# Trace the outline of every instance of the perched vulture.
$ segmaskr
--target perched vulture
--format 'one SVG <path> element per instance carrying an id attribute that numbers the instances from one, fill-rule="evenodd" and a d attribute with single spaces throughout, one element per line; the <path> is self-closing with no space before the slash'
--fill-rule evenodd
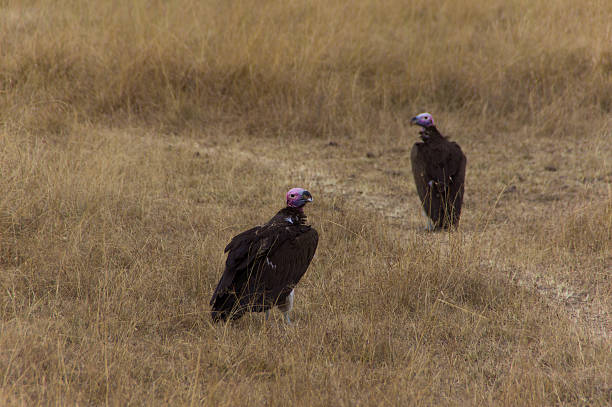
<path id="1" fill-rule="evenodd" d="M 245 231 L 232 238 L 224 251 L 228 253 L 224 272 L 215 290 L 210 302 L 213 321 L 232 319 L 238 319 L 246 312 L 266 312 L 267 320 L 270 308 L 276 305 L 283 313 L 287 324 L 291 324 L 289 313 L 293 306 L 294 296 L 294 288 L 305 273 L 315 253 L 318 242 L 318 232 L 306 223 L 306 216 L 303 211 L 305 204 L 314 200 L 309 192 L 301 188 L 293 188 L 286 193 L 286 206 L 265 224 Z"/>
<path id="2" fill-rule="evenodd" d="M 447 229 L 451 226 L 456 227 L 459 221 L 463 199 L 466 164 L 466 158 L 458 144 L 447 139 L 435 127 L 432 115 L 428 113 L 422 113 L 411 119 L 411 124 L 419 125 L 423 128 L 420 132 L 421 142 L 415 143 L 411 151 L 411 159 L 412 169 L 418 193 L 427 222 L 426 230 L 430 231 L 441 228 Z"/>

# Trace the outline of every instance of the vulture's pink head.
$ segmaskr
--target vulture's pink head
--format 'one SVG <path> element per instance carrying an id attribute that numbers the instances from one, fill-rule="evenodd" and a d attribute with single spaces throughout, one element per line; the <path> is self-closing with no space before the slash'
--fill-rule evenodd
<path id="1" fill-rule="evenodd" d="M 295 208 L 301 208 L 307 203 L 313 201 L 312 195 L 306 190 L 302 188 L 292 188 L 287 192 L 286 196 L 286 200 L 287 206 Z"/>
<path id="2" fill-rule="evenodd" d="M 416 125 L 418 125 L 425 128 L 429 127 L 434 126 L 434 122 L 433 117 L 431 114 L 427 113 L 421 113 L 411 119 L 411 124 Z"/>

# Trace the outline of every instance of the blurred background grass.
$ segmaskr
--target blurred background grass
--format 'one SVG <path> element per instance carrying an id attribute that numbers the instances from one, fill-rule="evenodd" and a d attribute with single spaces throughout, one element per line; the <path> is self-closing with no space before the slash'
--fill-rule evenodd
<path id="1" fill-rule="evenodd" d="M 102 3 L 72 0 L 4 3 L 0 27 L 0 112 L 5 121 L 33 130 L 62 132 L 76 120 L 116 125 L 145 123 L 172 131 L 203 128 L 220 123 L 237 122 L 250 131 L 274 133 L 287 132 L 316 136 L 386 132 L 417 111 L 428 110 L 459 116 L 462 123 L 509 130 L 532 124 L 540 132 L 574 135 L 609 116 L 612 105 L 612 5 L 606 1 L 558 1 L 496 0 L 485 2 L 413 1 L 409 5 L 398 1 L 268 1 L 255 4 L 248 1 L 108 1 Z"/>

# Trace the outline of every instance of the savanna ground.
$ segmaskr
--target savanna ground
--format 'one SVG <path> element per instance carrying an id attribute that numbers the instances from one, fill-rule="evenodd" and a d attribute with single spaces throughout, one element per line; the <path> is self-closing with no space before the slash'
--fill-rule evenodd
<path id="1" fill-rule="evenodd" d="M 106 405 L 610 405 L 612 401 L 612 2 L 606 1 L 383 1 L 157 1 L 4 1 L 0 3 L 0 397 L 1 405 L 69 404 Z M 258 313 L 228 325 L 210 323 L 208 301 L 222 270 L 224 246 L 233 235 L 272 216 L 283 204 L 284 191 L 293 186 L 307 187 L 316 199 L 306 212 L 321 236 L 317 255 L 297 289 L 292 328 L 277 316 L 266 324 Z M 433 113 L 442 132 L 460 143 L 468 158 L 465 204 L 459 231 L 425 234 L 409 163 L 410 146 L 417 140 L 417 130 L 408 126 L 410 117 L 425 110 Z"/>

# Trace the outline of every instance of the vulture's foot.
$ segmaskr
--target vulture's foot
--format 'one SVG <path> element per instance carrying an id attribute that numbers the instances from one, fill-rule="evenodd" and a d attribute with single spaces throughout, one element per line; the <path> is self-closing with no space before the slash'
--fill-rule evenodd
<path id="1" fill-rule="evenodd" d="M 425 228 L 426 231 L 431 232 L 435 231 L 435 226 L 431 220 L 431 219 L 428 218 L 427 221 Z"/>

